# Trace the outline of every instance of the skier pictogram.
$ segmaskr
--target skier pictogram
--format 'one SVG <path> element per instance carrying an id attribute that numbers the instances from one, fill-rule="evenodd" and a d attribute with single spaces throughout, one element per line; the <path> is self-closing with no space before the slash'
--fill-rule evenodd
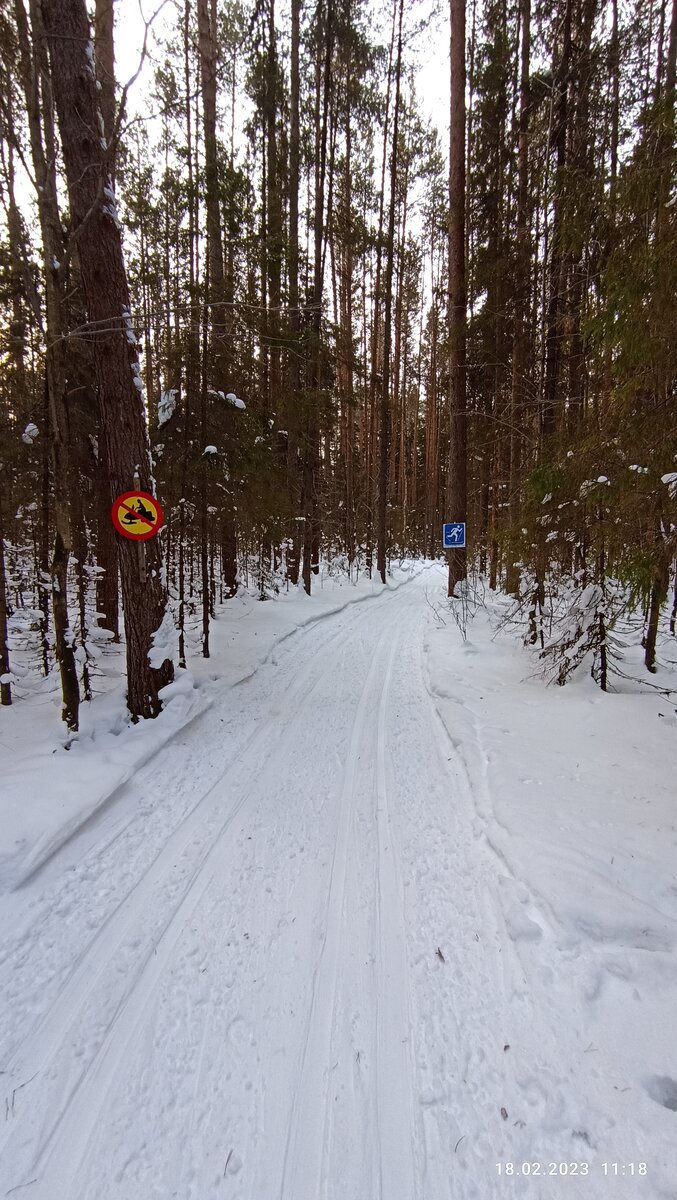
<path id="1" fill-rule="evenodd" d="M 444 548 L 464 548 L 466 543 L 466 527 L 465 522 L 458 522 L 456 523 L 445 523 L 443 526 L 443 544 Z"/>

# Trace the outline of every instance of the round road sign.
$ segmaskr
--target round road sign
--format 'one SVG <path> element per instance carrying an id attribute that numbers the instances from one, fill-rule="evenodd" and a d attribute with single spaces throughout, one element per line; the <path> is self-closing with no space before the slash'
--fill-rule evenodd
<path id="1" fill-rule="evenodd" d="M 153 496 L 143 491 L 135 490 L 124 493 L 117 497 L 112 506 L 112 521 L 117 531 L 126 538 L 137 541 L 146 540 L 155 536 L 162 525 L 163 513 L 159 503 Z"/>

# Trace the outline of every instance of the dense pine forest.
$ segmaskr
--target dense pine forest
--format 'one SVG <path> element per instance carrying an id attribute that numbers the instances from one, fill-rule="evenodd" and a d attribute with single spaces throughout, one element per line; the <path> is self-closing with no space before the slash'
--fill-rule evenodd
<path id="1" fill-rule="evenodd" d="M 467 521 L 468 549 L 449 553 L 449 596 L 481 584 L 514 597 L 510 618 L 551 679 L 562 684 L 591 649 L 595 678 L 604 690 L 623 669 L 621 623 L 633 620 L 643 640 L 645 679 L 655 674 L 659 639 L 675 632 L 674 564 L 677 553 L 677 217 L 675 130 L 677 0 L 450 0 L 448 11 L 396 0 L 389 6 L 357 0 L 175 0 L 150 18 L 130 72 L 123 5 L 101 0 L 8 0 L 0 16 L 0 670 L 3 705 L 21 701 L 11 646 L 29 647 L 32 673 L 59 676 L 65 725 L 76 731 L 81 703 L 90 700 L 99 647 L 125 641 L 129 709 L 134 719 L 158 714 L 162 689 L 189 660 L 187 624 L 199 621 L 201 654 L 209 657 L 212 620 L 245 584 L 264 599 L 293 586 L 312 594 L 321 570 L 385 578 L 394 559 L 441 555 L 442 521 Z M 140 545 L 117 535 L 110 518 L 113 498 L 136 488 L 158 497 L 165 515 L 162 531 Z M 442 110 L 435 128 L 419 96 L 422 70 L 439 75 Z"/>

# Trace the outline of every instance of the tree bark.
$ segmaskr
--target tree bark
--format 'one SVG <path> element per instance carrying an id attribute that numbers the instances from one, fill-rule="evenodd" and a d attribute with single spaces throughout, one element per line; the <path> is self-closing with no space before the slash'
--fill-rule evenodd
<path id="1" fill-rule="evenodd" d="M 301 481 L 299 477 L 299 412 L 301 371 L 300 352 L 299 265 L 299 191 L 300 169 L 300 22 L 301 0 L 291 0 L 290 101 L 288 270 L 290 345 L 288 359 L 289 406 L 286 418 L 287 428 L 287 484 L 292 523 L 287 554 L 287 576 L 293 587 L 298 584 L 300 565 L 300 544 L 299 523 L 294 519 L 300 515 Z"/>
<path id="2" fill-rule="evenodd" d="M 0 705 L 9 707 L 12 703 L 11 688 L 9 680 L 5 677 L 9 675 L 10 665 L 8 639 L 7 583 L 5 569 L 4 540 L 3 509 L 3 497 L 0 491 Z"/>
<path id="3" fill-rule="evenodd" d="M 334 11 L 333 0 L 327 0 L 325 19 L 324 59 L 321 69 L 319 57 L 316 93 L 316 158 L 313 239 L 314 258 L 313 269 L 313 302 L 312 325 L 313 334 L 312 393 L 306 427 L 303 476 L 304 537 L 303 544 L 303 585 L 307 594 L 311 594 L 311 575 L 319 571 L 319 536 L 317 494 L 319 459 L 318 450 L 319 428 L 319 409 L 321 397 L 323 353 L 322 348 L 322 314 L 324 271 L 324 219 L 328 129 L 332 55 L 334 38 Z"/>
<path id="4" fill-rule="evenodd" d="M 99 134 L 101 116 L 92 55 L 89 21 L 84 0 L 42 0 L 50 53 L 52 83 L 57 109 L 73 227 L 77 243 L 85 301 L 90 324 L 103 431 L 110 456 L 111 498 L 137 487 L 152 493 L 150 456 L 136 339 L 131 329 L 130 302 L 112 181 Z M 119 547 L 127 657 L 127 704 L 134 719 L 156 716 L 162 707 L 159 692 L 173 677 L 173 662 L 156 647 L 153 667 L 149 657 L 166 611 L 166 595 L 158 540 L 135 544 L 121 537 Z"/>
<path id="5" fill-rule="evenodd" d="M 388 463 L 391 415 L 390 408 L 390 390 L 393 270 L 394 266 L 394 242 L 399 120 L 401 84 L 403 1 L 399 0 L 398 41 L 395 75 L 395 92 L 392 146 L 390 168 L 390 193 L 386 250 L 386 266 L 384 288 L 384 334 L 380 414 L 377 566 L 382 582 L 386 581 L 388 483 Z"/>
<path id="6" fill-rule="evenodd" d="M 114 138 L 116 111 L 115 90 L 114 21 L 114 0 L 95 0 L 95 39 L 94 43 L 97 81 L 99 85 L 100 105 L 105 137 L 109 150 L 108 162 L 111 178 L 115 184 L 115 147 L 112 143 Z"/>
<path id="7" fill-rule="evenodd" d="M 661 546 L 657 552 L 657 560 L 653 568 L 647 628 L 645 639 L 645 652 L 644 659 L 646 668 L 652 673 L 656 673 L 656 648 L 660 615 L 661 609 L 667 597 L 669 582 L 669 562 L 661 553 Z M 657 542 L 661 539 L 661 535 L 658 531 L 656 537 Z"/>
<path id="8" fill-rule="evenodd" d="M 102 614 L 99 619 L 99 625 L 113 632 L 113 642 L 120 643 L 118 557 L 118 546 L 111 518 L 110 504 L 111 488 L 109 473 L 109 451 L 104 442 L 103 430 L 101 430 L 99 440 L 98 474 L 95 484 L 98 498 L 98 510 L 97 564 L 104 572 L 97 576 L 96 589 L 97 610 Z"/>
<path id="9" fill-rule="evenodd" d="M 58 204 L 56 173 L 56 143 L 52 112 L 52 91 L 43 23 L 43 12 L 36 0 L 31 0 L 30 9 L 33 43 L 32 49 L 23 0 L 16 0 L 15 13 L 19 42 L 20 68 L 26 104 L 45 268 L 44 273 L 47 345 L 45 369 L 45 383 L 50 430 L 55 538 L 50 570 L 56 656 L 58 661 L 62 694 L 62 718 L 70 731 L 78 730 L 80 698 L 76 663 L 68 610 L 68 568 L 71 549 L 71 517 L 69 504 L 70 436 L 66 395 L 65 320 L 63 308 L 61 266 L 65 251 Z"/>
<path id="10" fill-rule="evenodd" d="M 449 188 L 450 206 L 449 229 L 450 421 L 450 440 L 447 491 L 448 519 L 457 522 L 465 521 L 467 509 L 466 314 L 465 239 L 465 0 L 450 0 L 450 167 Z M 448 596 L 454 596 L 457 584 L 467 577 L 467 558 L 465 549 L 453 549 L 448 552 Z"/>
<path id="11" fill-rule="evenodd" d="M 515 306 L 511 397 L 510 406 L 510 465 L 509 508 L 510 526 L 508 556 L 506 571 L 506 591 L 515 594 L 519 589 L 519 572 L 514 563 L 516 552 L 515 534 L 520 514 L 520 474 L 522 451 L 521 439 L 528 355 L 528 313 L 530 270 L 530 251 L 528 221 L 528 171 L 530 39 L 531 0 L 521 0 L 520 13 L 521 37 L 519 141 L 518 146 L 518 182 L 515 281 Z"/>
<path id="12" fill-rule="evenodd" d="M 563 192 L 565 183 L 564 176 L 567 163 L 567 133 L 569 114 L 568 98 L 570 61 L 572 44 L 572 0 L 565 0 L 563 23 L 563 41 L 561 57 L 553 77 L 553 123 L 550 140 L 556 153 L 555 198 L 552 234 L 545 344 L 546 354 L 542 419 L 542 433 L 547 436 L 552 434 L 557 427 L 559 414 L 557 407 L 561 360 L 562 328 L 562 314 L 565 278 L 565 258 L 562 240 Z"/>

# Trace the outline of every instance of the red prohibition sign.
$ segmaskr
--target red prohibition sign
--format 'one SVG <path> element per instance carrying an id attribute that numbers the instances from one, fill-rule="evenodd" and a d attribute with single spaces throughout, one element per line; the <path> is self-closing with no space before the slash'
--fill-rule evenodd
<path id="1" fill-rule="evenodd" d="M 115 528 L 123 537 L 136 541 L 143 541 L 154 537 L 162 526 L 163 518 L 163 510 L 157 499 L 143 491 L 137 489 L 119 495 L 112 505 L 111 516 Z"/>

